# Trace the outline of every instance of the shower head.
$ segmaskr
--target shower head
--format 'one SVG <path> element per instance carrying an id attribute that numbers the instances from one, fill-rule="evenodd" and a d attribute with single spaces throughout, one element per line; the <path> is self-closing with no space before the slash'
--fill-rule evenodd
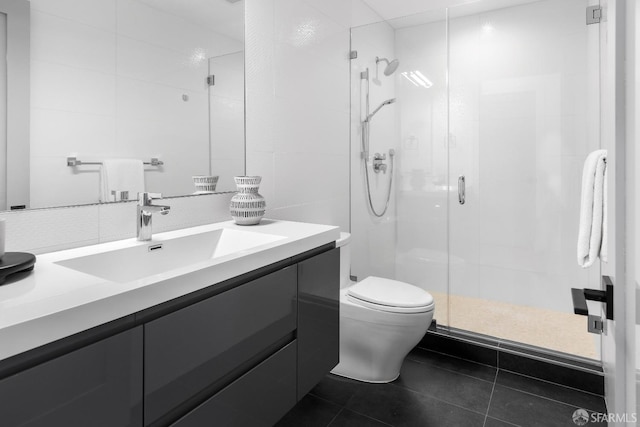
<path id="1" fill-rule="evenodd" d="M 379 105 L 372 113 L 368 115 L 364 121 L 368 123 L 371 119 L 381 108 L 385 106 L 393 103 L 396 102 L 396 98 L 392 98 L 387 100 L 386 100 Z"/>
<path id="2" fill-rule="evenodd" d="M 376 57 L 376 65 L 380 62 L 384 61 L 384 62 L 388 63 L 384 70 L 384 75 L 389 76 L 394 73 L 397 69 L 399 65 L 399 60 L 397 59 L 390 61 L 386 58 L 384 58 Z"/>

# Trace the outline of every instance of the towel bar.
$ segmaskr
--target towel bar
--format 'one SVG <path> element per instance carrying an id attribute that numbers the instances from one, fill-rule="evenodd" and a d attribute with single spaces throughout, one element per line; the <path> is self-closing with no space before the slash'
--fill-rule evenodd
<path id="1" fill-rule="evenodd" d="M 102 162 L 84 162 L 80 160 L 75 157 L 67 157 L 67 166 L 72 167 L 84 165 L 102 165 Z M 151 158 L 150 162 L 143 162 L 144 165 L 161 166 L 165 163 L 157 158 Z"/>

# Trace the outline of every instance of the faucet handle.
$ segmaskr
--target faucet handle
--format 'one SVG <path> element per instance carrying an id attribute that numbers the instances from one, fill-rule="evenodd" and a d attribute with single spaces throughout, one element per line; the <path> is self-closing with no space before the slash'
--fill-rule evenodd
<path id="1" fill-rule="evenodd" d="M 160 193 L 143 192 L 139 192 L 138 195 L 138 200 L 142 205 L 146 205 L 150 203 L 154 199 L 158 199 L 162 198 L 162 194 Z"/>

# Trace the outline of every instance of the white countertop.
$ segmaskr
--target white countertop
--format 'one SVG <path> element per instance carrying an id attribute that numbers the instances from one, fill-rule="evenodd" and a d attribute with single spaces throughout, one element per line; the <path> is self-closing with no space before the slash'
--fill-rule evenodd
<path id="1" fill-rule="evenodd" d="M 249 227 L 236 225 L 231 221 L 156 234 L 151 242 L 137 242 L 136 238 L 38 255 L 34 271 L 18 280 L 9 276 L 6 283 L 0 287 L 0 360 L 140 311 L 170 300 L 296 255 L 339 239 L 339 227 L 286 221 L 263 220 L 259 225 Z M 56 261 L 138 245 L 144 245 L 182 235 L 216 230 L 226 228 L 283 236 L 282 239 L 238 253 L 197 263 L 126 283 L 116 283 L 58 265 Z"/>

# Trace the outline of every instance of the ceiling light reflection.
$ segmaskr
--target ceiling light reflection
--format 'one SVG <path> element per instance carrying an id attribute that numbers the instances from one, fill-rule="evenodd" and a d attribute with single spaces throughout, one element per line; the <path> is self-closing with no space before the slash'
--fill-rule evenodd
<path id="1" fill-rule="evenodd" d="M 433 82 L 432 82 L 422 73 L 418 70 L 413 71 L 403 72 L 402 71 L 401 75 L 415 86 L 418 87 L 422 87 L 427 89 L 433 86 Z"/>

